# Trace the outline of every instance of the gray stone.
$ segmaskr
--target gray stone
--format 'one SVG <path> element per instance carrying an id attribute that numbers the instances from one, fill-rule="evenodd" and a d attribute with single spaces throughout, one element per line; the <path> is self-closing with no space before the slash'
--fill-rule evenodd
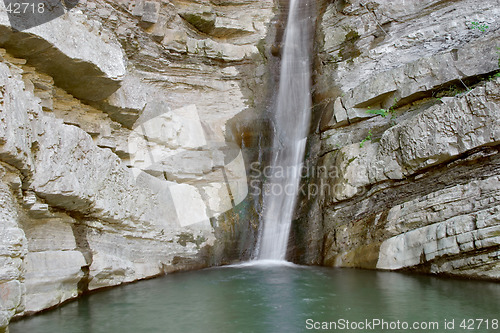
<path id="1" fill-rule="evenodd" d="M 72 224 L 76 221 L 67 216 L 62 215 L 59 217 L 44 219 L 27 219 L 22 222 L 22 227 L 28 241 L 28 250 L 31 252 L 37 252 L 53 250 L 60 250 L 67 251 L 76 249 L 76 243 L 72 228 Z"/>
<path id="2" fill-rule="evenodd" d="M 16 201 L 6 180 L 10 178 L 10 172 L 0 164 L 0 208 L 0 246 L 0 329 L 5 328 L 12 317 L 18 312 L 23 311 L 24 288 L 24 284 L 23 280 L 24 276 L 23 258 L 27 251 L 26 240 L 24 232 L 20 228 L 18 222 L 19 217 L 16 205 Z"/>
<path id="3" fill-rule="evenodd" d="M 33 109 L 36 108 L 36 103 L 33 99 L 34 96 L 24 91 L 24 84 L 21 79 L 21 75 L 12 73 L 7 65 L 0 63 L 0 160 L 10 164 L 17 168 L 25 175 L 29 175 L 33 170 L 33 164 L 31 152 L 32 139 L 30 118 L 33 117 Z"/>
<path id="4" fill-rule="evenodd" d="M 337 126 L 342 126 L 347 124 L 348 122 L 348 117 L 345 109 L 340 98 L 337 98 L 334 103 L 334 112 L 335 120 L 337 124 Z"/>
<path id="5" fill-rule="evenodd" d="M 434 106 L 410 119 L 406 120 L 384 132 L 379 143 L 372 144 L 366 143 L 361 149 L 358 143 L 342 148 L 339 163 L 342 173 L 334 181 L 338 201 L 354 195 L 358 192 L 355 188 L 389 179 L 401 179 L 423 169 L 448 161 L 469 150 L 486 145 L 495 144 L 500 141 L 499 120 L 499 100 L 488 99 L 471 101 L 469 96 L 458 97 L 451 101 Z M 495 81 L 487 83 L 485 87 L 478 87 L 471 91 L 472 96 L 485 96 L 485 91 L 495 91 L 500 89 L 500 84 Z"/>
<path id="6" fill-rule="evenodd" d="M 240 35 L 244 35 L 251 34 L 255 32 L 251 21 L 242 20 L 242 19 L 237 20 L 224 17 L 216 17 L 215 20 L 213 30 L 210 31 L 211 35 L 215 36 L 219 38 L 228 38 Z"/>
<path id="7" fill-rule="evenodd" d="M 85 100 L 96 101 L 104 99 L 118 89 L 122 78 L 126 72 L 123 51 L 117 41 L 113 39 L 110 33 L 103 33 L 99 34 L 91 32 L 89 27 L 93 22 L 88 22 L 88 18 L 80 12 L 71 11 L 63 16 L 20 33 L 12 33 L 4 6 L 0 12 L 0 31 L 2 35 L 0 45 L 16 56 L 29 58 L 31 64 L 41 69 L 52 76 L 57 84 L 67 90 L 75 96 Z"/>
<path id="8" fill-rule="evenodd" d="M 216 19 L 216 15 L 214 11 L 210 6 L 197 5 L 192 7 L 182 7 L 178 12 L 181 17 L 192 25 L 197 29 L 202 32 L 206 33 L 210 33 L 214 28 L 215 23 Z"/>
<path id="9" fill-rule="evenodd" d="M 29 252 L 24 260 L 26 272 L 25 278 L 26 290 L 26 313 L 34 313 L 61 303 L 67 300 L 78 296 L 78 289 L 77 284 L 83 278 L 82 266 L 86 266 L 86 262 L 81 252 L 77 251 L 46 251 L 42 252 Z"/>
<path id="10" fill-rule="evenodd" d="M 141 20 L 144 22 L 153 24 L 158 22 L 160 6 L 160 3 L 159 3 L 155 1 L 145 1 L 143 7 L 143 12 Z"/>

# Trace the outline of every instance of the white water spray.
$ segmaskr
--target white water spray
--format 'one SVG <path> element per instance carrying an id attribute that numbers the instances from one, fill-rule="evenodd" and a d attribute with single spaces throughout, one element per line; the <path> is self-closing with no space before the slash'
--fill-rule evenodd
<path id="1" fill-rule="evenodd" d="M 282 52 L 282 56 L 279 87 L 274 116 L 275 129 L 273 139 L 271 166 L 273 173 L 264 186 L 263 228 L 259 239 L 258 260 L 285 260 L 292 218 L 298 194 L 307 136 L 310 124 L 311 102 L 311 63 L 310 59 L 311 47 L 311 10 L 307 0 L 290 0 L 290 5 Z"/>

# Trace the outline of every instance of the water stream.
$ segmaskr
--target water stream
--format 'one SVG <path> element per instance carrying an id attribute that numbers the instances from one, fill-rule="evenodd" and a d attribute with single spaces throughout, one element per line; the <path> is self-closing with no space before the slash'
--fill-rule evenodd
<path id="1" fill-rule="evenodd" d="M 301 171 L 310 122 L 311 104 L 311 73 L 312 13 L 311 6 L 308 1 L 300 0 L 291 0 L 282 51 L 279 88 L 274 115 L 274 127 L 271 164 L 272 174 L 264 186 L 263 225 L 259 241 L 258 258 L 262 260 L 285 260 L 286 253 L 291 223 L 299 187 Z"/>

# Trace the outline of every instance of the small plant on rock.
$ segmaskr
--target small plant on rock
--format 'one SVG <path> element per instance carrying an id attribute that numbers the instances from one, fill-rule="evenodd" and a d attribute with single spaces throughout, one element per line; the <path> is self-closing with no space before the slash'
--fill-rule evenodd
<path id="1" fill-rule="evenodd" d="M 391 119 L 395 119 L 396 115 L 395 113 L 395 109 L 397 105 L 398 101 L 396 97 L 394 100 L 394 104 L 388 109 L 379 109 L 371 110 L 370 106 L 366 112 L 370 114 L 379 115 L 385 118 L 386 117 L 390 114 L 391 115 Z"/>
<path id="2" fill-rule="evenodd" d="M 469 29 L 474 30 L 476 29 L 482 32 L 485 32 L 489 27 L 489 26 L 483 23 L 478 23 L 480 22 L 471 21 L 470 24 Z"/>
<path id="3" fill-rule="evenodd" d="M 366 142 L 371 140 L 372 138 L 372 133 L 371 128 L 368 133 L 368 134 L 365 139 L 363 139 L 360 143 L 360 148 L 363 148 L 365 143 Z"/>
<path id="4" fill-rule="evenodd" d="M 463 87 L 452 84 L 445 89 L 441 90 L 436 93 L 436 97 L 440 98 L 445 97 L 453 97 L 463 93 L 466 91 Z"/>
<path id="5" fill-rule="evenodd" d="M 389 110 L 385 109 L 379 109 L 373 110 L 369 107 L 368 108 L 369 110 L 365 111 L 370 114 L 379 115 L 385 118 L 389 114 Z"/>

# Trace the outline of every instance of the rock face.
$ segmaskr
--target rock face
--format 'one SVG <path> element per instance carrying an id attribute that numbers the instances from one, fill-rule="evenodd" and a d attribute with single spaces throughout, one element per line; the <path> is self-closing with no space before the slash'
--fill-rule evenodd
<path id="1" fill-rule="evenodd" d="M 249 257 L 258 227 L 259 200 L 247 195 L 254 181 L 261 185 L 263 176 L 252 177 L 252 161 L 265 161 L 273 124 L 264 112 L 272 94 L 283 29 L 285 1 L 257 0 L 83 1 L 59 18 L 19 32 L 11 29 L 4 6 L 0 7 L 0 332 L 5 332 L 10 319 L 47 309 L 88 291 L 180 270 L 218 265 Z M 309 137 L 306 167 L 296 219 L 292 228 L 291 253 L 296 262 L 332 266 L 406 270 L 500 280 L 500 224 L 498 204 L 500 197 L 500 116 L 499 39 L 500 17 L 497 0 L 333 1 L 319 0 L 316 39 L 314 85 L 313 134 Z"/>
<path id="2" fill-rule="evenodd" d="M 234 120 L 240 113 L 257 114 L 264 102 L 267 77 L 265 70 L 269 24 L 274 14 L 274 1 L 99 1 L 83 1 L 57 19 L 19 32 L 11 29 L 4 6 L 0 7 L 0 332 L 4 331 L 10 319 L 50 308 L 89 290 L 112 286 L 175 271 L 231 262 L 244 255 L 240 241 L 257 230 L 237 217 L 248 212 L 246 166 L 240 138 L 234 136 Z"/>
<path id="3" fill-rule="evenodd" d="M 324 2 L 319 19 L 315 95 L 318 135 L 311 138 L 310 155 L 318 160 L 314 183 L 321 190 L 319 195 L 311 195 L 309 204 L 305 199 L 299 209 L 295 238 L 308 246 L 297 244 L 297 261 L 332 266 L 374 268 L 390 270 L 409 270 L 466 277 L 500 279 L 499 252 L 500 247 L 498 210 L 499 200 L 500 98 L 498 1 L 475 2 L 471 1 L 352 1 Z"/>

